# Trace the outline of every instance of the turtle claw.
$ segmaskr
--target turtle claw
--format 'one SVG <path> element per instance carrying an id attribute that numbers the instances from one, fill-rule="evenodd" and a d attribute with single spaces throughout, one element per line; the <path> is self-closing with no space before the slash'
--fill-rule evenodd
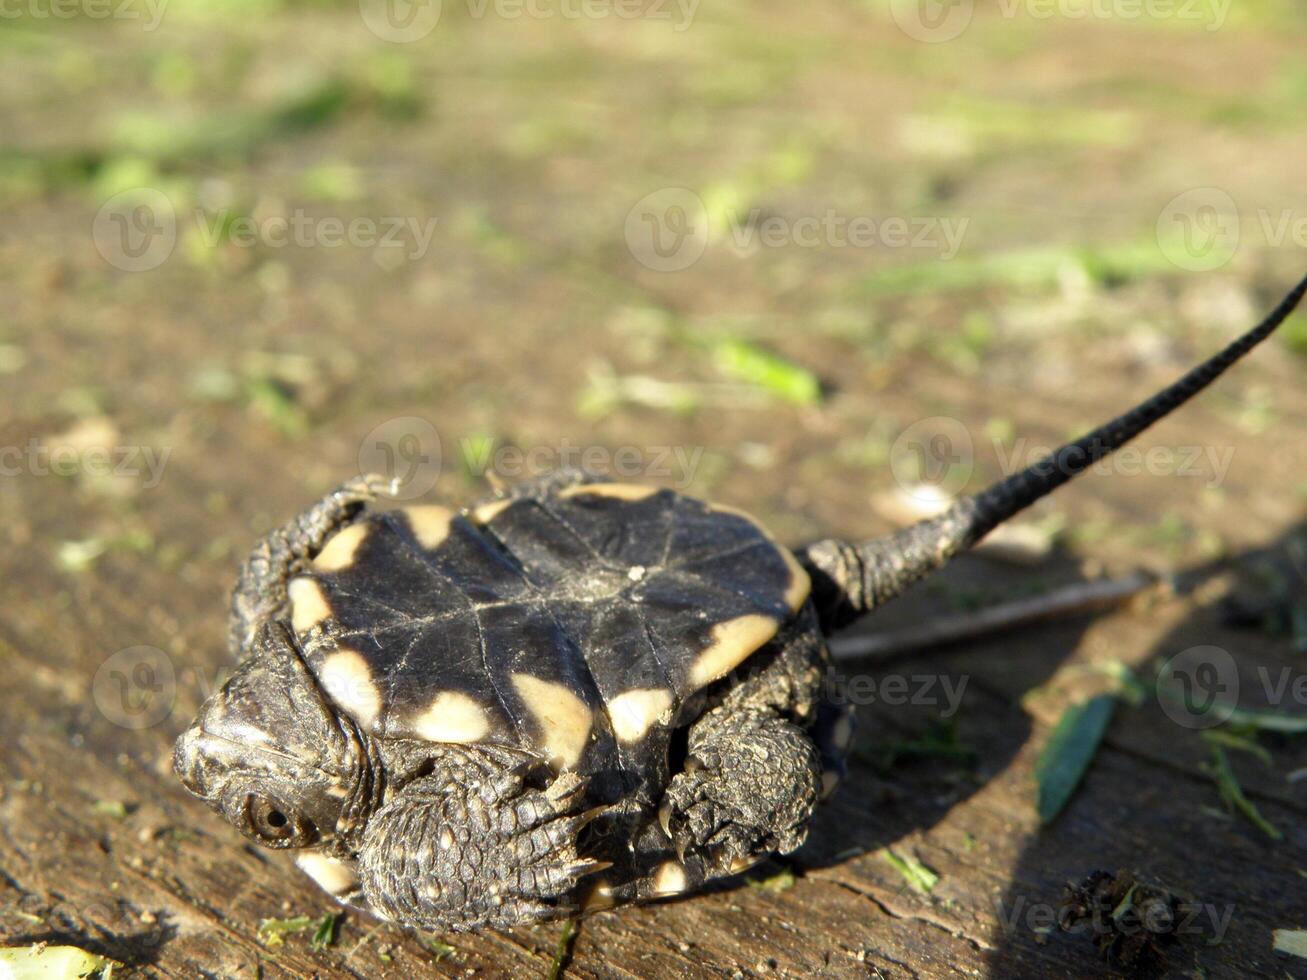
<path id="1" fill-rule="evenodd" d="M 670 840 L 674 839 L 671 823 L 673 813 L 671 801 L 665 798 L 658 810 L 658 818 L 660 826 L 663 831 L 665 836 Z"/>
<path id="2" fill-rule="evenodd" d="M 561 917 L 577 904 L 582 881 L 612 865 L 579 851 L 580 831 L 610 807 L 585 807 L 588 779 L 571 771 L 562 773 L 546 786 L 533 785 L 521 772 L 509 770 L 488 795 L 465 778 L 467 770 L 419 778 L 410 784 L 375 816 L 361 862 L 370 905 L 398 921 L 423 923 L 433 927 L 464 929 L 488 925 L 501 926 Z M 414 880 L 424 883 L 416 890 L 403 884 Z M 527 777 L 541 774 L 527 766 Z"/>

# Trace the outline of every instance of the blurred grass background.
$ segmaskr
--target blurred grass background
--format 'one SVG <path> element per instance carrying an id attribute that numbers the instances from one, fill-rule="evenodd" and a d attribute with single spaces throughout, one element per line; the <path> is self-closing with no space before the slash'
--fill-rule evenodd
<path id="1" fill-rule="evenodd" d="M 456 2 L 388 8 L 394 16 L 439 17 L 411 44 L 379 37 L 376 4 L 344 2 L 88 0 L 56 18 L 46 0 L 22 0 L 0 19 L 0 198 L 4 212 L 0 345 L 9 426 L 20 436 L 106 418 L 121 440 L 174 445 L 196 484 L 221 484 L 216 462 L 234 445 L 320 489 L 352 466 L 359 438 L 384 418 L 421 414 L 441 430 L 452 496 L 482 484 L 466 458 L 485 445 L 584 443 L 703 446 L 692 490 L 727 495 L 761 485 L 784 534 L 866 529 L 866 488 L 884 484 L 891 443 L 907 424 L 929 414 L 965 419 L 978 440 L 1056 439 L 1117 409 L 1252 319 L 1303 267 L 1307 10 L 1290 0 L 1154 3 L 976 3 L 959 37 L 926 44 L 909 22 L 932 9 L 884 2 L 646 4 L 639 19 L 613 4 Z M 964 227 L 955 255 L 914 247 L 740 243 L 741 226 L 830 214 Z M 701 259 L 679 272 L 646 268 L 627 244 L 627 217 L 638 200 L 680 186 L 701 199 L 709 243 Z M 123 272 L 98 251 L 92 228 L 104 203 L 143 187 L 162 192 L 175 210 L 177 245 L 156 268 Z M 1178 267 L 1158 228 L 1169 203 L 1194 188 L 1218 188 L 1236 202 L 1242 235 L 1232 253 L 1201 273 Z M 298 215 L 317 223 L 363 219 L 434 229 L 428 247 L 295 246 L 239 239 L 240 222 Z M 1252 433 L 1285 416 L 1278 388 L 1252 371 L 1212 404 Z M 1307 320 L 1289 327 L 1280 349 L 1307 351 Z M 1267 361 L 1256 372 L 1293 372 L 1292 361 Z M 1285 215 L 1289 234 L 1271 242 L 1266 230 Z M 997 471 L 984 451 L 976 481 Z M 1056 400 L 1064 418 L 1032 411 Z"/>
<path id="2" fill-rule="evenodd" d="M 1136 402 L 1255 321 L 1307 267 L 1307 9 L 1297 0 L 976 0 L 646 2 L 638 19 L 601 0 L 392 2 L 240 0 L 0 0 L 0 478 L 0 634 L 8 790 L 47 779 L 59 798 L 10 793 L 15 837 L 42 835 L 30 861 L 14 843 L 4 857 L 30 890 L 58 895 L 82 872 L 68 902 L 103 892 L 179 916 L 185 933 L 159 947 L 165 972 L 192 957 L 226 975 L 246 970 L 236 939 L 255 936 L 259 920 L 326 902 L 288 866 L 256 859 L 185 797 L 169 771 L 170 740 L 195 711 L 220 663 L 233 567 L 258 535 L 357 471 L 379 427 L 422 423 L 440 434 L 438 499 L 460 503 L 483 492 L 497 450 L 578 447 L 633 450 L 643 477 L 749 508 L 786 540 L 871 535 L 909 517 L 895 445 L 923 419 L 963 433 L 975 448 L 943 482 L 966 491 Z M 1162 777 L 1193 745 L 1154 725 L 1152 776 L 1140 779 L 1141 752 L 1112 752 L 1111 793 L 1086 787 L 1075 822 L 1039 834 L 1029 791 L 1031 718 L 1019 699 L 1069 657 L 1134 666 L 1212 635 L 1211 613 L 1173 635 L 1185 612 L 1179 604 L 1000 638 L 948 672 L 986 666 L 964 713 L 964 738 L 1000 777 L 962 801 L 914 761 L 899 772 L 898 801 L 873 777 L 827 812 L 793 896 L 746 888 L 587 922 L 579 976 L 605 976 L 611 961 L 729 972 L 756 959 L 759 922 L 803 919 L 801 929 L 771 929 L 785 970 L 864 976 L 873 966 L 1014 976 L 1006 946 L 1028 975 L 1094 970 L 1096 952 L 1001 928 L 990 902 L 1005 888 L 1046 898 L 1089 867 L 1149 863 L 1233 882 L 1254 898 L 1228 943 L 1203 955 L 1239 967 L 1271 957 L 1269 927 L 1288 923 L 1296 859 L 1233 832 L 1195 760 L 1185 784 Z M 1088 477 L 1036 508 L 1028 522 L 1090 560 L 1004 572 L 990 562 L 927 584 L 916 600 L 934 609 L 974 607 L 1116 564 L 1174 570 L 1263 546 L 1297 527 L 1307 498 L 1307 318 L 1300 314 L 1277 339 L 1139 445 L 1211 450 L 1229 469 L 1175 474 L 1163 465 Z M 178 669 L 178 701 L 164 724 L 134 733 L 96 714 L 86 684 L 112 650 L 162 648 Z M 882 858 L 846 854 L 850 827 L 859 848 L 909 842 L 944 880 L 926 918 Z M 518 950 L 493 937 L 467 937 L 451 967 L 549 962 L 556 936 L 540 934 Z M 312 968 L 374 970 L 392 954 L 354 920 L 339 948 Z M 1242 773 L 1290 830 L 1292 783 L 1251 767 Z M 650 217 L 703 253 L 672 270 L 649 248 Z M 401 229 L 398 246 L 339 241 L 344 226 Z M 898 708 L 876 713 L 868 734 L 920 737 Z M 132 806 L 118 834 L 90 804 L 114 793 Z M 235 932 L 185 914 L 206 888 Z M 124 870 L 136 859 L 177 885 L 179 898 Z M 124 474 L 90 462 L 107 449 L 135 451 Z M 35 452 L 70 455 L 76 464 L 52 479 Z M 1145 817 L 1167 820 L 1165 836 L 1122 832 Z M 885 237 L 893 224 L 928 232 L 920 245 Z M 268 232 L 293 220 L 307 228 L 307 244 Z M 117 232 L 146 236 L 139 256 L 113 245 Z M 860 246 L 847 240 L 855 221 L 881 230 Z M 138 921 L 114 918 L 107 931 L 137 935 Z M 973 855 L 973 827 L 994 828 Z"/>

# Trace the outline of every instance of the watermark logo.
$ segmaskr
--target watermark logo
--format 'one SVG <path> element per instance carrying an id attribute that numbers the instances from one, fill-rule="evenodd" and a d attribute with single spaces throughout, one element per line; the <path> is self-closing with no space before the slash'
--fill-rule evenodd
<path id="1" fill-rule="evenodd" d="M 1215 488 L 1223 484 L 1234 459 L 1237 447 L 1202 444 L 1142 448 L 1128 445 L 1109 452 L 1102 443 L 1055 447 L 1021 438 L 1009 440 L 995 437 L 989 441 L 1000 471 L 1005 478 L 1029 468 L 1043 478 L 1060 472 L 1072 476 L 1085 472 L 1101 475 L 1196 478 L 1203 480 L 1206 487 Z M 974 471 L 975 450 L 970 430 L 957 418 L 938 416 L 912 422 L 893 442 L 889 456 L 891 472 L 900 488 L 923 503 L 933 503 L 957 495 L 966 487 Z"/>
<path id="2" fill-rule="evenodd" d="M 69 20 L 73 19 L 142 21 L 145 32 L 153 32 L 160 26 L 169 0 L 0 0 L 0 20 Z"/>
<path id="3" fill-rule="evenodd" d="M 571 21 L 638 20 L 645 22 L 669 21 L 676 32 L 683 32 L 691 26 L 700 0 L 463 0 L 467 19 L 478 21 L 491 18 L 505 22 L 563 20 Z M 383 40 L 398 43 L 411 43 L 427 37 L 439 23 L 442 11 L 441 0 L 360 0 L 360 12 L 367 29 Z"/>
<path id="4" fill-rule="evenodd" d="M 564 439 L 555 444 L 538 444 L 530 446 L 498 443 L 492 440 L 467 438 L 460 442 L 463 464 L 469 473 L 483 478 L 491 474 L 506 482 L 515 483 L 561 470 L 576 470 L 604 474 L 618 481 L 643 483 L 655 480 L 666 483 L 679 490 L 684 490 L 692 483 L 704 453 L 703 446 L 657 445 L 646 446 L 626 445 L 619 446 L 583 445 Z"/>
<path id="5" fill-rule="evenodd" d="M 169 716 L 175 703 L 177 688 L 176 675 L 172 660 L 161 650 L 151 646 L 135 646 L 115 652 L 101 664 L 92 682 L 93 699 L 104 717 L 114 724 L 126 729 L 139 730 L 157 725 Z"/>
<path id="6" fill-rule="evenodd" d="M 1207 729 L 1226 722 L 1237 708 L 1240 688 L 1240 678 L 1235 660 L 1228 651 L 1214 645 L 1201 645 L 1186 649 L 1167 661 L 1158 675 L 1157 694 L 1164 713 L 1181 727 L 1192 729 Z"/>
<path id="7" fill-rule="evenodd" d="M 955 716 L 960 709 L 970 679 L 969 675 L 954 676 L 928 673 L 846 674 L 834 669 L 828 669 L 823 676 L 824 700 L 830 704 L 842 706 L 868 706 L 878 704 L 890 707 L 913 706 L 939 709 L 939 718 L 946 720 Z"/>
<path id="8" fill-rule="evenodd" d="M 384 422 L 369 432 L 360 444 L 357 459 L 360 474 L 379 473 L 393 480 L 396 488 L 393 496 L 400 500 L 414 499 L 427 493 L 435 486 L 441 471 L 441 442 L 438 432 L 430 422 L 420 417 L 397 417 Z"/>
<path id="9" fill-rule="evenodd" d="M 746 213 L 732 211 L 727 214 L 732 244 L 740 251 L 756 248 L 826 248 L 830 249 L 883 247 L 893 249 L 911 248 L 936 252 L 942 260 L 953 259 L 961 247 L 970 223 L 969 219 L 932 216 L 889 216 L 878 218 L 867 215 L 846 216 L 828 208 L 823 214 L 792 217 L 777 215 L 763 216 L 761 209 L 753 209 Z"/>
<path id="10" fill-rule="evenodd" d="M 999 897 L 994 903 L 994 909 L 1004 933 L 1013 934 L 1023 928 L 1038 934 L 1047 934 L 1055 928 L 1070 935 L 1085 934 L 1096 936 L 1129 936 L 1144 933 L 1182 937 L 1201 937 L 1211 944 L 1218 944 L 1226 934 L 1235 911 L 1235 906 L 1185 901 L 1154 901 L 1120 910 L 1093 910 L 1089 915 L 1080 915 L 1066 903 L 1056 905 L 1043 901 L 1032 901 L 1024 895 L 1017 895 L 1009 901 Z"/>
<path id="11" fill-rule="evenodd" d="M 1138 447 L 1127 445 L 1103 456 L 1089 466 L 1087 472 L 1100 475 L 1199 478 L 1205 481 L 1204 486 L 1212 490 L 1221 485 L 1229 471 L 1236 451 L 1235 446 L 1199 445 Z M 1074 469 L 1083 459 L 1083 455 L 1072 453 L 1056 456 L 1054 447 L 1030 444 L 1025 438 L 1018 438 L 1009 447 L 999 440 L 994 440 L 993 447 L 1002 473 L 1007 477 L 1028 467 L 1043 468 L 1043 472 L 1051 472 L 1059 467 Z"/>
<path id="12" fill-rule="evenodd" d="M 974 0 L 891 0 L 890 11 L 895 22 L 906 35 L 915 40 L 927 43 L 938 43 L 950 41 L 958 37 L 970 26 L 974 12 Z"/>
<path id="13" fill-rule="evenodd" d="M 861 248 L 916 249 L 935 253 L 942 261 L 954 258 L 962 245 L 971 220 L 965 217 L 914 215 L 845 215 L 830 207 L 819 213 L 792 215 L 768 214 L 761 208 L 724 210 L 714 216 L 725 240 L 740 254 L 765 249 L 830 249 Z M 715 225 L 700 195 L 685 187 L 664 188 L 642 197 L 627 213 L 624 228 L 626 244 L 633 257 L 644 266 L 658 272 L 678 272 L 690 267 L 704 255 Z"/>
<path id="14" fill-rule="evenodd" d="M 194 212 L 195 226 L 204 245 L 213 249 L 225 243 L 238 248 L 337 248 L 348 246 L 360 249 L 379 249 L 402 250 L 404 260 L 417 261 L 426 255 L 435 234 L 438 219 L 433 217 L 422 219 L 411 216 L 356 216 L 347 220 L 334 216 L 313 216 L 298 208 L 287 215 L 273 215 L 258 219 L 224 210 L 209 212 L 199 208 Z"/>
<path id="15" fill-rule="evenodd" d="M 1057 19 L 1072 21 L 1098 20 L 1187 22 L 1201 25 L 1209 32 L 1223 28 L 1234 0 L 999 0 L 993 10 L 1002 18 L 1010 20 L 1023 16 L 1038 21 Z M 967 30 L 973 20 L 974 0 L 891 0 L 890 9 L 894 21 L 907 36 L 924 43 L 938 43 L 954 40 Z"/>
<path id="16" fill-rule="evenodd" d="M 150 490 L 160 485 L 173 448 L 96 442 L 84 445 L 60 444 L 48 445 L 31 438 L 25 445 L 0 446 L 0 477 L 15 477 L 25 474 L 37 477 L 54 476 L 67 478 L 79 475 L 100 479 L 113 478 L 139 480 L 143 489 Z"/>
<path id="17" fill-rule="evenodd" d="M 442 11 L 442 0 L 359 0 L 360 15 L 367 29 L 381 40 L 396 43 L 411 43 L 429 36 L 439 23 Z"/>
<path id="18" fill-rule="evenodd" d="M 672 187 L 658 190 L 640 199 L 628 212 L 625 223 L 625 241 L 632 256 L 645 267 L 657 272 L 675 272 L 687 269 L 701 258 L 708 244 L 709 218 L 703 200 L 692 190 L 682 187 Z"/>
<path id="19" fill-rule="evenodd" d="M 149 187 L 139 187 L 120 192 L 107 200 L 98 211 L 92 224 L 92 236 L 97 251 L 112 266 L 126 272 L 150 271 L 163 264 L 172 254 L 177 242 L 177 216 L 171 201 L 161 190 Z"/>
<path id="20" fill-rule="evenodd" d="M 957 419 L 945 416 L 937 416 L 916 421 L 906 428 L 895 440 L 890 449 L 890 468 L 895 481 L 904 492 L 925 503 L 933 503 L 960 493 L 972 476 L 974 465 L 974 446 L 969 430 Z"/>
<path id="21" fill-rule="evenodd" d="M 286 214 L 246 215 L 227 208 L 214 209 L 196 208 L 188 214 L 179 213 L 167 195 L 155 187 L 138 187 L 119 193 L 105 202 L 94 219 L 92 230 L 95 246 L 106 262 L 125 272 L 146 272 L 157 268 L 172 256 L 183 232 L 187 233 L 187 243 L 211 250 L 227 247 L 237 249 L 338 248 L 372 249 L 405 262 L 424 259 L 434 238 L 438 222 L 437 217 L 313 215 L 298 207 Z"/>
<path id="22" fill-rule="evenodd" d="M 1224 190 L 1214 187 L 1192 188 L 1174 197 L 1161 212 L 1156 223 L 1156 233 L 1158 244 L 1166 258 L 1179 268 L 1189 271 L 1211 271 L 1222 267 L 1231 261 L 1239 247 L 1241 235 L 1240 215 L 1234 199 Z"/>

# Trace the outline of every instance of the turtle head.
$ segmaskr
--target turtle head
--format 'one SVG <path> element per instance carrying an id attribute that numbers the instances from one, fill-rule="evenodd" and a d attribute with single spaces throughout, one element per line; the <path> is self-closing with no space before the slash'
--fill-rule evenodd
<path id="1" fill-rule="evenodd" d="M 314 846 L 331 842 L 358 776 L 360 754 L 356 740 L 342 723 L 308 668 L 284 625 L 271 623 L 264 626 L 255 645 L 255 651 L 204 704 L 197 718 L 175 743 L 174 768 L 182 783 L 256 843 L 275 848 Z"/>

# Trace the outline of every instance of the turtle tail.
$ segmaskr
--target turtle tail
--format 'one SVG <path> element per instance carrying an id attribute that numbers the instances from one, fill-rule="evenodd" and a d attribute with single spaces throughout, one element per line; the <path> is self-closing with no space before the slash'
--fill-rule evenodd
<path id="1" fill-rule="evenodd" d="M 981 540 L 991 530 L 1078 475 L 1195 396 L 1276 329 L 1287 318 L 1307 292 L 1305 277 L 1266 319 L 1168 387 L 1122 415 L 1054 451 L 1051 455 L 975 494 L 958 501 L 942 514 L 922 521 L 883 538 L 860 544 L 830 539 L 813 543 L 798 554 L 813 579 L 813 596 L 823 627 L 829 630 L 844 626 L 888 601 Z"/>

